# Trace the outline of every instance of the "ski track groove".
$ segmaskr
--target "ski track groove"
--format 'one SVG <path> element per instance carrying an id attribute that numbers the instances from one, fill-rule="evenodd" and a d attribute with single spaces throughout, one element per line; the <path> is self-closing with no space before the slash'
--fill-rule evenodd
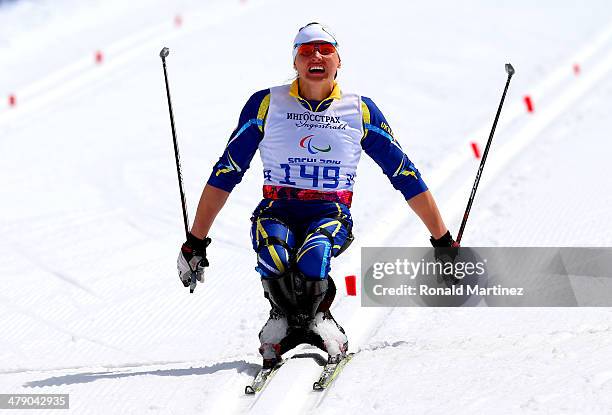
<path id="1" fill-rule="evenodd" d="M 32 253 L 31 249 L 27 249 L 23 246 L 19 246 L 17 243 L 13 243 L 12 250 L 26 262 L 30 264 L 34 267 L 44 271 L 48 274 L 52 275 L 66 284 L 75 288 L 98 300 L 102 300 L 96 293 L 86 286 L 80 283 L 76 279 L 49 266 L 45 265 L 45 263 L 41 261 L 34 262 L 29 258 Z M 16 245 L 18 249 L 14 249 Z"/>
<path id="2" fill-rule="evenodd" d="M 25 309 L 25 308 L 11 302 L 9 298 L 0 295 L 0 297 L 7 306 L 20 314 L 25 316 L 30 319 L 34 320 L 56 331 L 73 338 L 84 339 L 91 343 L 116 351 L 126 352 L 120 348 L 99 340 L 64 328 L 54 323 L 35 313 Z"/>

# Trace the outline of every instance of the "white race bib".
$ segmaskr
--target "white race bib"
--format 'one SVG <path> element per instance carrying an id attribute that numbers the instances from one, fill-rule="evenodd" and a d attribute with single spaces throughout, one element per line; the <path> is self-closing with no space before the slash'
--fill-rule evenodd
<path id="1" fill-rule="evenodd" d="M 358 164 L 362 150 L 360 142 L 363 135 L 361 104 L 360 95 L 343 93 L 341 100 L 334 100 L 326 110 L 319 112 L 313 112 L 306 109 L 293 97 L 289 95 L 290 85 L 270 88 L 270 104 L 264 130 L 264 136 L 259 146 L 264 171 L 264 185 L 279 186 L 316 190 L 325 192 L 352 191 Z"/>

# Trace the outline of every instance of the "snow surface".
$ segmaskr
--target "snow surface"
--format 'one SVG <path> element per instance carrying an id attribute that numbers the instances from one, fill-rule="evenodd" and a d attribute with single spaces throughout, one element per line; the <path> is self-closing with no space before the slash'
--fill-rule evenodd
<path id="1" fill-rule="evenodd" d="M 343 67 L 339 77 L 342 87 L 372 97 L 382 109 L 403 146 L 424 175 L 450 228 L 456 233 L 477 167 L 468 143 L 477 141 L 484 146 L 506 77 L 502 65 L 510 60 L 516 70 L 463 242 L 466 246 L 612 246 L 612 182 L 609 178 L 612 84 L 612 6 L 606 1 L 441 1 L 411 4 L 397 1 L 311 1 L 304 5 L 279 0 L 215 1 L 25 0 L 0 4 L 0 95 L 16 94 L 17 106 L 11 109 L 4 97 L 0 106 L 1 201 L 0 210 L 0 332 L 0 393 L 70 393 L 71 414 L 330 413 L 612 413 L 612 312 L 606 308 L 361 309 L 358 297 L 338 296 L 332 312 L 348 333 L 351 350 L 357 354 L 331 389 L 321 394 L 309 391 L 318 369 L 310 359 L 291 359 L 260 397 L 243 397 L 243 388 L 259 367 L 257 334 L 268 316 L 249 241 L 249 216 L 261 196 L 258 157 L 214 225 L 206 282 L 191 296 L 178 281 L 174 263 L 183 233 L 159 49 L 169 46 L 168 68 L 181 150 L 187 200 L 191 218 L 212 165 L 222 151 L 245 100 L 256 90 L 287 82 L 292 77 L 290 44 L 297 28 L 310 21 L 324 21 L 334 29 L 340 41 Z M 428 234 L 371 160 L 362 158 L 353 206 L 356 242 L 333 266 L 333 276 L 359 275 L 360 246 L 427 246 Z M 537 112 L 527 115 L 521 98 L 530 93 Z M 95 50 L 104 51 L 104 63 L 94 64 Z M 173 25 L 176 13 L 183 17 L 181 28 Z M 573 75 L 573 64 L 581 64 L 580 76 Z"/>

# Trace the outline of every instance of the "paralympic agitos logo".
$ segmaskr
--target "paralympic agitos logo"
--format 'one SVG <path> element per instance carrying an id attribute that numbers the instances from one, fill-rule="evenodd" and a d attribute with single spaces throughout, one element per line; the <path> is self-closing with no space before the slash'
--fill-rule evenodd
<path id="1" fill-rule="evenodd" d="M 316 154 L 320 152 L 328 152 L 332 150 L 331 145 L 328 144 L 326 148 L 317 147 L 314 143 L 313 145 L 313 139 L 314 135 L 309 135 L 300 139 L 299 145 L 302 149 L 303 148 L 307 149 L 310 154 Z"/>

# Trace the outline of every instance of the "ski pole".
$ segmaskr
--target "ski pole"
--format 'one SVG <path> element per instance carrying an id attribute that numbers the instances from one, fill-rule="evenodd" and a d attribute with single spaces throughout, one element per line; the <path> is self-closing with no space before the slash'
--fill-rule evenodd
<path id="1" fill-rule="evenodd" d="M 169 49 L 165 46 L 160 52 L 160 56 L 162 61 L 169 112 L 174 149 L 180 195 L 184 226 L 186 238 L 188 238 L 189 228 L 188 230 L 189 223 L 186 205 L 186 200 L 183 185 L 178 144 L 177 140 L 171 99 L 167 73 L 166 58 L 169 54 Z M 197 277 L 196 272 L 192 269 L 190 280 L 190 293 L 194 292 L 197 282 Z"/>
<path id="2" fill-rule="evenodd" d="M 476 177 L 468 202 L 463 218 L 457 237 L 457 243 L 460 243 L 467 221 L 482 173 L 491 144 L 496 127 L 501 111 L 509 85 L 511 79 L 515 71 L 513 67 L 509 62 L 504 66 L 508 76 L 501 99 L 493 124 L 480 164 Z"/>

